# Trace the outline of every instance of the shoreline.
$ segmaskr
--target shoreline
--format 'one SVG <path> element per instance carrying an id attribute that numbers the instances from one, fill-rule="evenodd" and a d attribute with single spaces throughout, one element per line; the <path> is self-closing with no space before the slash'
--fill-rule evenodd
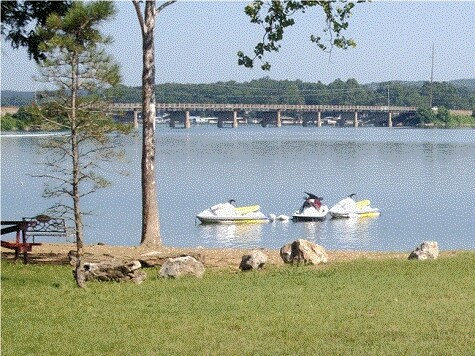
<path id="1" fill-rule="evenodd" d="M 95 262 L 114 259 L 119 260 L 140 260 L 150 267 L 162 264 L 167 258 L 185 255 L 190 255 L 202 261 L 206 268 L 237 270 L 243 256 L 253 250 L 260 250 L 268 256 L 268 265 L 284 265 L 278 250 L 262 248 L 248 249 L 224 248 L 196 248 L 161 246 L 154 249 L 148 249 L 138 246 L 94 245 L 84 245 L 84 261 Z M 75 243 L 45 243 L 35 247 L 28 254 L 30 264 L 50 264 L 65 265 L 69 264 L 68 252 L 76 249 Z M 363 251 L 327 250 L 329 263 L 350 261 L 358 259 L 407 259 L 411 251 L 403 252 L 383 252 Z M 14 251 L 1 247 L 1 259 L 14 261 Z M 463 251 L 440 251 L 440 257 L 452 256 Z M 23 260 L 21 255 L 18 262 Z"/>

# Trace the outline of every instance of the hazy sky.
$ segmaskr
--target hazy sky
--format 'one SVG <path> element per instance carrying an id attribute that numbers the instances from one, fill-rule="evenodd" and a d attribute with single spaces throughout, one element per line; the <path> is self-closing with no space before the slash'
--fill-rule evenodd
<path id="1" fill-rule="evenodd" d="M 206 83 L 231 80 L 242 82 L 267 76 L 279 80 L 286 79 L 328 83 L 338 78 L 343 79 L 354 78 L 361 83 L 395 80 L 429 80 L 431 68 L 431 47 L 435 46 L 434 80 L 439 81 L 458 79 L 475 78 L 475 1 L 443 1 L 435 2 L 391 1 L 356 4 L 347 35 L 357 42 L 357 48 L 346 50 L 334 49 L 330 55 L 321 51 L 309 41 L 311 33 L 319 35 L 324 27 L 323 16 L 317 8 L 297 17 L 297 23 L 285 32 L 281 50 L 266 57 L 272 64 L 271 72 L 264 72 L 258 66 L 251 70 L 237 65 L 237 53 L 240 49 L 249 55 L 262 35 L 262 27 L 250 23 L 243 11 L 246 2 L 211 1 L 177 2 L 163 11 L 157 19 L 156 36 L 156 67 L 157 83 L 173 82 L 182 83 Z M 141 36 L 135 12 L 131 1 L 116 2 L 118 13 L 115 19 L 104 27 L 105 32 L 113 36 L 115 42 L 108 50 L 120 64 L 124 85 L 140 86 L 142 66 Z M 26 50 L 13 50 L 2 40 L 1 86 L 3 90 L 31 91 L 42 87 L 31 80 L 37 68 L 34 63 L 27 60 Z"/>

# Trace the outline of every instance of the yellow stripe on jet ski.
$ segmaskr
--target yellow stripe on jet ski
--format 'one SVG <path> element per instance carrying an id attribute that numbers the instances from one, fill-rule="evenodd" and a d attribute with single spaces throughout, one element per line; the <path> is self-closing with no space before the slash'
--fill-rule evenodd
<path id="1" fill-rule="evenodd" d="M 362 201 L 357 201 L 356 203 L 356 207 L 360 209 L 364 207 L 369 206 L 371 202 L 369 201 L 371 200 L 360 200 Z"/>
<path id="2" fill-rule="evenodd" d="M 255 212 L 256 212 L 260 210 L 260 206 L 258 205 L 254 205 L 252 206 L 248 206 L 236 207 L 235 210 L 239 213 L 243 215 L 248 213 Z"/>
<path id="3" fill-rule="evenodd" d="M 372 217 L 379 216 L 380 214 L 380 212 L 370 212 L 366 213 L 358 214 L 359 217 Z"/>
<path id="4" fill-rule="evenodd" d="M 233 220 L 232 223 L 237 224 L 248 224 L 263 223 L 267 223 L 270 221 L 267 219 L 259 219 L 257 220 Z"/>
<path id="5" fill-rule="evenodd" d="M 250 224 L 267 223 L 271 220 L 267 219 L 239 219 L 235 220 L 229 219 L 231 220 L 202 220 L 201 222 L 204 224 L 222 224 L 229 225 L 229 224 L 233 225 Z"/>

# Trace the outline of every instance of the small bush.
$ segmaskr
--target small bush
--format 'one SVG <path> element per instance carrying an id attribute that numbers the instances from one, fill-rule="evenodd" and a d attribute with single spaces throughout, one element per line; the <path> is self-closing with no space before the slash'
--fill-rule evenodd
<path id="1" fill-rule="evenodd" d="M 0 126 L 1 124 L 1 130 L 3 131 L 7 131 L 22 130 L 23 126 L 21 122 L 14 117 L 14 116 L 10 114 L 6 114 L 1 117 Z"/>

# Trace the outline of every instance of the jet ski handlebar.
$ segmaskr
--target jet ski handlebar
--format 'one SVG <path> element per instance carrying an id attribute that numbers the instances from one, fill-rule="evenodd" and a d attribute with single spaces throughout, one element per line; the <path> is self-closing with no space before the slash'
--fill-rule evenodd
<path id="1" fill-rule="evenodd" d="M 308 198 L 314 199 L 317 200 L 323 200 L 323 197 L 320 197 L 314 194 L 308 192 L 304 192 L 306 195 L 307 193 Z M 304 197 L 304 199 L 307 199 L 307 197 Z"/>

